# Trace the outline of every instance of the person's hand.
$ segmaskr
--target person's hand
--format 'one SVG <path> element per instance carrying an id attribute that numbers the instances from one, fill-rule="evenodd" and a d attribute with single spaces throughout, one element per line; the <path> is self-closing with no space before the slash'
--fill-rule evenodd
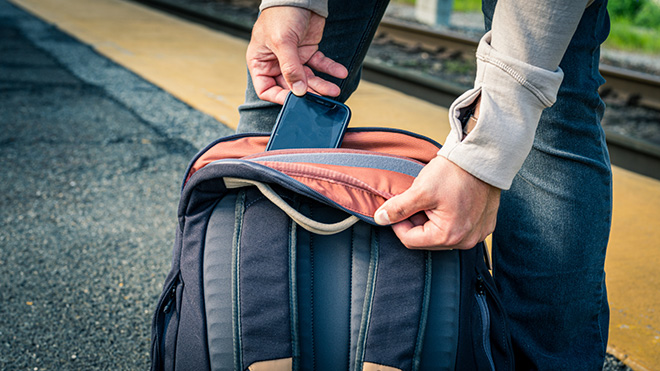
<path id="1" fill-rule="evenodd" d="M 382 225 L 388 225 L 393 223 L 392 228 L 403 244 L 409 249 L 469 249 L 485 239 L 494 230 L 500 198 L 500 190 L 476 178 L 445 158 L 438 156 L 424 167 L 409 189 L 385 202 L 375 213 L 376 222 Z"/>
<path id="2" fill-rule="evenodd" d="M 315 76 L 311 69 L 339 78 L 345 78 L 348 72 L 344 66 L 323 55 L 318 49 L 318 45 L 321 40 L 326 19 L 307 9 L 283 6 L 267 8 L 262 11 L 253 28 L 251 40 L 246 53 L 247 65 L 251 75 L 255 90 L 260 99 L 276 103 L 283 104 L 289 90 L 300 97 L 308 91 L 327 96 L 336 97 L 341 91 L 337 85 Z"/>

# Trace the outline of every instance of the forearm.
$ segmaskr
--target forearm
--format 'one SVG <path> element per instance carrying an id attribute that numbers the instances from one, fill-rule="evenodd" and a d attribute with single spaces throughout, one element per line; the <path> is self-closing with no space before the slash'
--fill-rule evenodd
<path id="1" fill-rule="evenodd" d="M 500 0 L 495 11 L 492 31 L 483 37 L 477 51 L 477 74 L 474 88 L 457 99 L 450 109 L 450 122 L 452 129 L 443 148 L 439 153 L 476 177 L 499 188 L 508 189 L 531 149 L 537 125 L 542 111 L 553 104 L 564 74 L 558 67 L 584 11 L 586 0 L 570 1 L 563 0 L 547 2 L 536 0 L 524 1 Z M 480 112 L 476 127 L 463 139 L 461 117 L 465 110 L 481 95 Z"/>
<path id="2" fill-rule="evenodd" d="M 262 11 L 267 8 L 277 6 L 293 6 L 307 9 L 312 11 L 324 17 L 328 17 L 328 7 L 327 0 L 262 0 L 259 10 Z"/>

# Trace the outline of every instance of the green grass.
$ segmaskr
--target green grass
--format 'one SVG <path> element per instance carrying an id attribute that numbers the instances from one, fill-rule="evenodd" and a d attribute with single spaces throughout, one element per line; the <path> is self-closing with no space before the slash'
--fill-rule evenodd
<path id="1" fill-rule="evenodd" d="M 415 0 L 392 0 L 391 2 L 395 3 L 404 4 L 413 5 L 415 4 Z"/>
<path id="2" fill-rule="evenodd" d="M 605 47 L 622 50 L 639 52 L 651 54 L 660 54 L 660 28 L 651 28 L 639 26 L 632 23 L 629 19 L 623 18 L 612 19 L 610 34 L 604 45 Z"/>
<path id="3" fill-rule="evenodd" d="M 611 18 L 611 28 L 610 35 L 605 43 L 606 48 L 660 55 L 660 3 L 653 0 L 610 0 L 608 7 Z M 477 12 L 481 10 L 481 0 L 454 0 L 454 12 Z M 414 5 L 415 0 L 391 0 L 397 3 Z"/>
<path id="4" fill-rule="evenodd" d="M 481 0 L 454 0 L 453 10 L 459 12 L 476 12 L 481 11 Z M 392 2 L 402 4 L 414 5 L 416 0 L 392 0 Z"/>
<path id="5" fill-rule="evenodd" d="M 481 0 L 454 0 L 454 5 L 453 10 L 457 12 L 481 12 Z"/>
<path id="6" fill-rule="evenodd" d="M 609 2 L 608 9 L 611 19 L 611 28 L 610 35 L 605 44 L 606 47 L 623 50 L 641 52 L 651 54 L 660 54 L 660 4 L 654 0 L 618 0 Z"/>

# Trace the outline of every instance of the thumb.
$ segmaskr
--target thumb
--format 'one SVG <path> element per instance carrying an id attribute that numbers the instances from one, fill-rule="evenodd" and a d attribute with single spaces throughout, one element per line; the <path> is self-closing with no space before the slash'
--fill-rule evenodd
<path id="1" fill-rule="evenodd" d="M 374 217 L 375 222 L 380 225 L 387 225 L 394 224 L 409 218 L 419 212 L 428 208 L 423 199 L 413 188 L 411 188 L 401 194 L 393 197 L 388 200 L 375 212 Z"/>
<path id="2" fill-rule="evenodd" d="M 305 94 L 307 90 L 306 74 L 298 52 L 297 47 L 293 44 L 286 44 L 276 51 L 276 54 L 279 60 L 280 68 L 282 74 L 287 84 L 293 93 L 298 96 L 301 96 Z"/>

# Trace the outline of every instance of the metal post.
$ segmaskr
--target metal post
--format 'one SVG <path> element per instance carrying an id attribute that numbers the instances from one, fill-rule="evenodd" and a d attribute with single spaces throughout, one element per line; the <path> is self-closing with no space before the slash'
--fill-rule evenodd
<path id="1" fill-rule="evenodd" d="M 449 26 L 450 17 L 453 6 L 453 0 L 416 0 L 415 5 L 415 15 L 417 20 L 423 23 L 434 26 Z"/>

